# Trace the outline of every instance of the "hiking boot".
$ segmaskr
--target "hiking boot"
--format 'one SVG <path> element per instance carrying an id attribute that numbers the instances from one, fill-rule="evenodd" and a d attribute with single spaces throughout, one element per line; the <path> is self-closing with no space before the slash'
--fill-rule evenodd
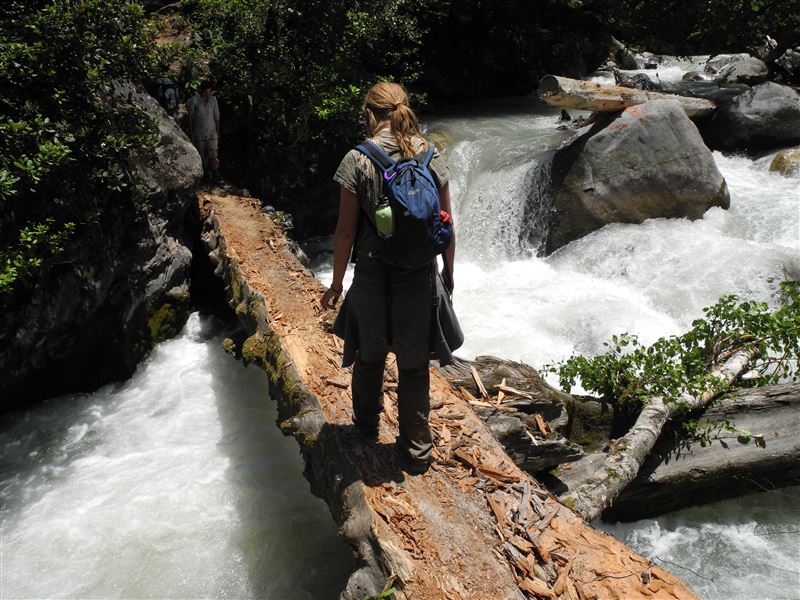
<path id="1" fill-rule="evenodd" d="M 372 423 L 368 423 L 364 421 L 354 420 L 354 424 L 366 441 L 375 442 L 379 439 L 379 421 Z"/>
<path id="2" fill-rule="evenodd" d="M 421 475 L 427 472 L 431 464 L 431 461 L 426 461 L 413 458 L 405 449 L 400 446 L 396 446 L 403 464 L 404 470 L 411 475 Z"/>

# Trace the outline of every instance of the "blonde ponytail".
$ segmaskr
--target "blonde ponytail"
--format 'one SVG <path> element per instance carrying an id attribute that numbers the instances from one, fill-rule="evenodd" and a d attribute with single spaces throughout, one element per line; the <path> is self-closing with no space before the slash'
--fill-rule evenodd
<path id="1" fill-rule="evenodd" d="M 417 156 L 419 149 L 414 143 L 415 137 L 424 139 L 420 130 L 418 118 L 409 104 L 407 93 L 403 87 L 396 83 L 386 82 L 380 82 L 372 87 L 368 92 L 365 99 L 365 107 L 367 114 L 369 134 L 374 135 L 380 122 L 388 120 L 392 131 L 404 156 L 409 157 Z"/>

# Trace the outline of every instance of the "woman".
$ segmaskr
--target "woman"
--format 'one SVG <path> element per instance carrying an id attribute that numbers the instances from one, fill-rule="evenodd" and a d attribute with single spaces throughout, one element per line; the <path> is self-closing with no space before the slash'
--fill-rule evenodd
<path id="1" fill-rule="evenodd" d="M 397 447 L 408 471 L 415 474 L 424 473 L 431 461 L 433 445 L 429 425 L 429 358 L 434 345 L 441 361 L 450 362 L 450 349 L 439 334 L 434 341 L 431 333 L 442 332 L 433 310 L 435 294 L 444 295 L 442 279 L 436 274 L 435 265 L 413 270 L 390 267 L 381 262 L 380 241 L 375 225 L 374 206 L 382 193 L 383 176 L 365 155 L 352 149 L 343 159 L 334 177 L 340 188 L 339 216 L 334 238 L 334 268 L 332 285 L 322 294 L 321 305 L 327 309 L 334 308 L 343 290 L 343 279 L 352 251 L 355 264 L 354 278 L 333 329 L 345 342 L 343 367 L 354 363 L 352 381 L 353 421 L 366 438 L 377 441 L 380 415 L 383 408 L 383 377 L 387 352 L 396 354 L 398 369 L 398 408 L 399 432 Z M 370 140 L 379 146 L 395 161 L 403 157 L 416 157 L 428 149 L 429 144 L 421 135 L 418 120 L 410 106 L 405 90 L 397 83 L 381 82 L 372 87 L 366 95 L 364 108 Z M 439 189 L 441 209 L 452 215 L 446 163 L 435 151 L 429 167 Z M 447 287 L 452 295 L 455 240 L 455 234 L 444 254 Z"/>

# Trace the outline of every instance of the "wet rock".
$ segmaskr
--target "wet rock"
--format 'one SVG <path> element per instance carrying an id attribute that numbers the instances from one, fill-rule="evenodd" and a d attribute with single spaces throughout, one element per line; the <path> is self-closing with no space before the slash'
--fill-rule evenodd
<path id="1" fill-rule="evenodd" d="M 720 54 L 713 57 L 708 60 L 704 69 L 705 72 L 713 75 L 717 75 L 725 68 L 736 63 L 746 61 L 752 57 L 746 53 L 738 53 L 736 54 Z"/>
<path id="2" fill-rule="evenodd" d="M 729 151 L 734 150 L 761 151 L 800 144 L 800 93 L 791 87 L 771 82 L 767 82 L 756 86 L 749 90 L 738 95 L 729 103 L 719 107 L 703 135 L 714 148 Z"/>
<path id="3" fill-rule="evenodd" d="M 794 148 L 792 149 L 786 149 L 779 151 L 771 163 L 769 169 L 772 172 L 776 172 L 786 176 L 796 176 L 800 175 L 800 148 Z"/>
<path id="4" fill-rule="evenodd" d="M 112 101 L 121 111 L 143 111 L 157 121 L 160 140 L 155 159 L 143 158 L 128 163 L 133 180 L 133 190 L 122 194 L 109 191 L 108 198 L 98 198 L 98 225 L 86 225 L 91 234 L 75 240 L 65 249 L 65 260 L 44 270 L 27 301 L 4 307 L 0 314 L 0 367 L 0 409 L 23 406 L 35 399 L 54 394 L 90 390 L 112 380 L 127 377 L 154 343 L 178 332 L 189 310 L 190 242 L 184 232 L 189 207 L 193 206 L 194 190 L 201 175 L 200 157 L 187 138 L 154 99 L 127 83 L 115 83 Z"/>
<path id="5" fill-rule="evenodd" d="M 774 62 L 775 77 L 776 81 L 788 84 L 800 84 L 800 45 L 793 48 L 787 48 Z"/>
<path id="6" fill-rule="evenodd" d="M 696 80 L 701 77 L 707 80 L 725 83 L 740 83 L 750 85 L 756 85 L 767 80 L 769 73 L 769 66 L 762 60 L 745 53 L 717 55 L 707 62 L 703 72 L 697 74 Z"/>
<path id="7" fill-rule="evenodd" d="M 611 57 L 613 61 L 619 68 L 627 70 L 634 70 L 640 67 L 639 66 L 635 54 L 620 42 L 612 37 L 611 40 Z"/>
<path id="8" fill-rule="evenodd" d="M 616 85 L 635 89 L 656 91 L 661 89 L 661 84 L 653 81 L 646 75 L 641 73 L 638 73 L 631 76 L 623 74 L 619 71 L 615 69 L 614 76 Z"/>
<path id="9" fill-rule="evenodd" d="M 628 108 L 622 112 L 599 117 L 592 128 L 555 155 L 552 163 L 550 196 L 552 204 L 548 217 L 549 222 L 542 249 L 547 254 L 610 223 L 639 223 L 652 218 L 699 218 L 710 208 L 716 206 L 726 208 L 730 205 L 728 187 L 694 124 L 676 100 L 658 100 Z"/>

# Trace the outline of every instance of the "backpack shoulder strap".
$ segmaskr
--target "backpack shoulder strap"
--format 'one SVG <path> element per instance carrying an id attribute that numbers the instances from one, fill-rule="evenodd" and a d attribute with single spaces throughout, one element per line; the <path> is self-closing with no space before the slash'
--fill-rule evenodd
<path id="1" fill-rule="evenodd" d="M 395 168 L 397 163 L 381 148 L 371 140 L 367 139 L 354 148 L 368 157 L 380 170 L 386 178 Z"/>
<path id="2" fill-rule="evenodd" d="M 428 168 L 432 159 L 435 149 L 434 145 L 429 142 L 427 150 L 422 153 L 420 153 L 419 157 L 423 157 L 418 161 L 423 167 Z"/>

